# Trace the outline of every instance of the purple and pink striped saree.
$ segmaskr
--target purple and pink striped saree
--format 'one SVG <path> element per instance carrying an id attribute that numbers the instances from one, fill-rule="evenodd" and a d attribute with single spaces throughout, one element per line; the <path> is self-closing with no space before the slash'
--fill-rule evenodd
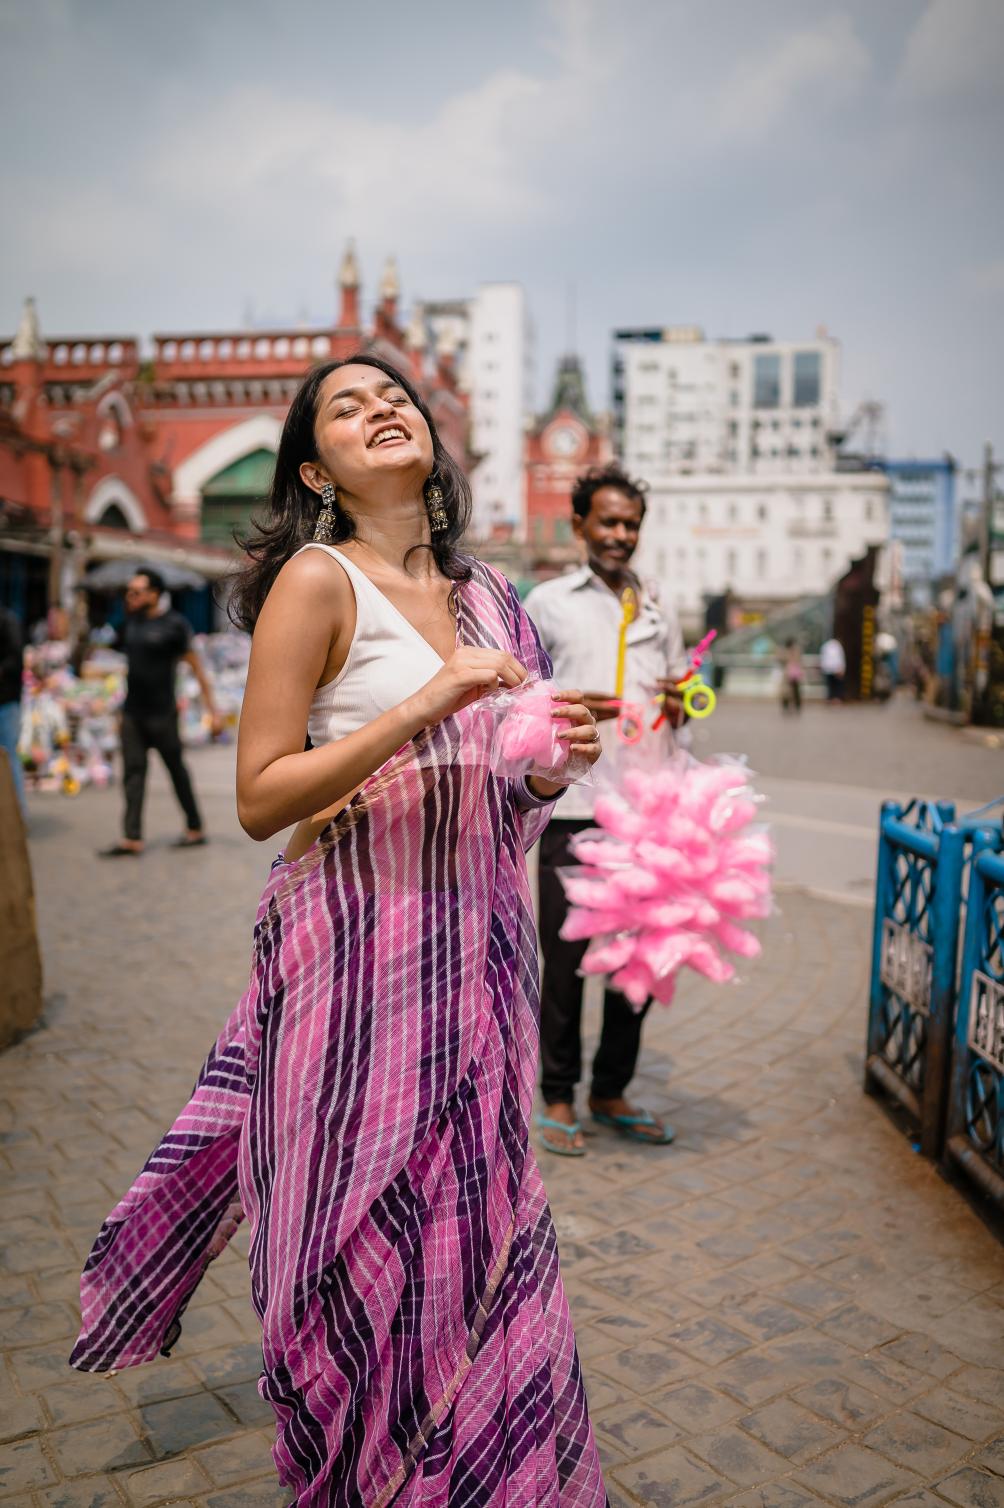
<path id="1" fill-rule="evenodd" d="M 96 1371 L 146 1362 L 175 1344 L 183 1311 L 207 1265 L 244 1215 L 250 1221 L 252 1298 L 264 1328 L 261 1391 L 277 1415 L 276 1465 L 295 1505 L 455 1508 L 601 1508 L 606 1499 L 589 1421 L 548 1206 L 528 1137 L 537 1053 L 537 956 L 524 855 L 549 815 L 523 784 L 496 778 L 487 767 L 492 721 L 469 708 L 406 746 L 373 777 L 300 862 L 276 864 L 258 909 L 249 988 L 208 1057 L 189 1102 L 98 1235 L 82 1277 L 82 1329 L 71 1364 Z M 458 595 L 462 642 L 511 650 L 533 673 L 549 674 L 547 660 L 511 586 L 477 563 Z"/>

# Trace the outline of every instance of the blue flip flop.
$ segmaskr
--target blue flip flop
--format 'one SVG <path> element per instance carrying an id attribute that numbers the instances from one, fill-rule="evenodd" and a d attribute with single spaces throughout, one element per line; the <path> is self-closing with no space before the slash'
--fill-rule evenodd
<path id="1" fill-rule="evenodd" d="M 666 1124 L 662 1136 L 648 1136 L 638 1127 L 655 1127 L 658 1123 L 648 1110 L 642 1110 L 638 1115 L 614 1116 L 599 1112 L 591 1112 L 591 1118 L 596 1123 L 613 1129 L 630 1140 L 651 1145 L 668 1145 L 675 1139 L 675 1130 Z"/>
<path id="2" fill-rule="evenodd" d="M 564 1134 L 568 1138 L 567 1147 L 555 1145 L 543 1138 L 541 1142 L 544 1149 L 555 1155 L 565 1157 L 581 1157 L 585 1155 L 585 1148 L 576 1146 L 571 1138 L 581 1131 L 581 1127 L 578 1121 L 569 1124 L 557 1121 L 538 1113 L 535 1117 L 535 1123 L 538 1127 L 556 1130 Z"/>

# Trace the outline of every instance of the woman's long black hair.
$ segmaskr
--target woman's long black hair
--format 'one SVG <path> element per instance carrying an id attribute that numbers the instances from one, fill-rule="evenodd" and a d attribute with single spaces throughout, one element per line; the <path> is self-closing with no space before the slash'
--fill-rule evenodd
<path id="1" fill-rule="evenodd" d="M 262 517 L 251 519 L 254 532 L 240 543 L 251 560 L 235 577 L 228 605 L 228 614 L 236 626 L 252 633 L 270 588 L 282 566 L 302 545 L 312 539 L 320 506 L 319 496 L 301 480 L 300 464 L 317 460 L 315 421 L 319 390 L 330 373 L 344 366 L 360 364 L 379 369 L 405 391 L 428 425 L 433 443 L 433 469 L 430 477 L 441 489 L 448 527 L 432 535 L 430 547 L 440 572 L 456 582 L 470 579 L 471 565 L 456 549 L 469 524 L 472 494 L 465 474 L 443 445 L 425 401 L 403 374 L 381 358 L 362 352 L 317 366 L 307 376 L 292 401 L 281 434 L 266 511 Z M 336 513 L 335 543 L 353 538 L 356 526 L 350 514 L 340 507 Z"/>

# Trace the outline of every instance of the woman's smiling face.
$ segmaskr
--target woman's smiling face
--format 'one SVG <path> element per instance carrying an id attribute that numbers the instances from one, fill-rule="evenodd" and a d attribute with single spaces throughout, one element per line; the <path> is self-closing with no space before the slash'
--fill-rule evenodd
<path id="1" fill-rule="evenodd" d="M 338 488 L 351 495 L 364 497 L 373 484 L 392 474 L 420 485 L 433 469 L 433 446 L 428 424 L 405 390 L 380 369 L 360 363 L 339 367 L 323 381 L 318 396 L 314 428 L 319 462 Z"/>

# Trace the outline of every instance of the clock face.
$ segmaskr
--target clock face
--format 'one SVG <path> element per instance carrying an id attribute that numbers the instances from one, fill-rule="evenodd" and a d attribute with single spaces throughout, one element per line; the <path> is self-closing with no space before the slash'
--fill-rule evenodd
<path id="1" fill-rule="evenodd" d="M 575 454 L 579 448 L 580 438 L 578 431 L 572 426 L 563 424 L 555 427 L 548 434 L 547 440 L 548 448 L 553 455 L 565 457 Z"/>

